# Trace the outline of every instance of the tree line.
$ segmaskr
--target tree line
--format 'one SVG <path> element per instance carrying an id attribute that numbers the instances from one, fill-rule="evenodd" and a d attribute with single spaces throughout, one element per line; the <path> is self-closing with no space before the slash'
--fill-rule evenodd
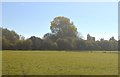
<path id="1" fill-rule="evenodd" d="M 43 37 L 43 38 L 38 37 L 34 36 L 29 37 L 31 38 L 26 39 L 22 36 L 16 33 L 15 31 L 7 29 L 8 28 L 0 28 L 0 31 L 2 31 L 2 49 L 5 50 L 67 50 L 65 51 L 69 50 L 88 51 L 86 50 L 105 51 L 117 51 L 118 49 L 118 42 L 120 42 L 120 41 L 118 41 L 113 37 L 112 37 L 108 40 L 104 40 L 102 37 L 101 39 L 96 41 L 94 36 L 93 38 L 89 33 L 87 36 L 87 40 L 86 40 L 82 38 L 77 30 L 77 29 L 74 24 L 69 18 L 61 16 L 57 16 L 59 17 L 55 17 L 51 23 L 50 30 L 51 28 L 51 33 L 46 33 Z"/>

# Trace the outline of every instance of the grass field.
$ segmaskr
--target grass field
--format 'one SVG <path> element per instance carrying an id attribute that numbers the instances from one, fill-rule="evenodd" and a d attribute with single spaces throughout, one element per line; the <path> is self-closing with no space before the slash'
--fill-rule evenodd
<path id="1" fill-rule="evenodd" d="M 2 54 L 3 58 L 2 70 L 3 75 L 117 75 L 118 73 L 118 54 L 116 53 L 106 53 L 100 52 L 102 53 L 94 52 L 68 52 L 60 51 L 62 52 L 54 51 L 49 51 L 51 52 L 45 51 L 47 52 L 41 51 L 40 52 L 34 51 L 3 51 Z"/>
<path id="2" fill-rule="evenodd" d="M 0 51 L 0 77 L 2 74 L 2 51 Z"/>

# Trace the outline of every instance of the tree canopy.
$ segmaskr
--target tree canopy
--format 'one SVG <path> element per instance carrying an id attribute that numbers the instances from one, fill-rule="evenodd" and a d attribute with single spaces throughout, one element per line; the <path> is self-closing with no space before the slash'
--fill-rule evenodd
<path id="1" fill-rule="evenodd" d="M 77 37 L 77 32 L 78 34 L 77 29 L 73 23 L 73 22 L 70 21 L 70 19 L 62 16 L 58 16 L 60 17 L 55 17 L 53 21 L 52 20 L 50 28 L 52 33 L 56 35 L 56 36 L 60 38 L 71 37 Z"/>
<path id="2" fill-rule="evenodd" d="M 2 49 L 4 50 L 8 50 L 6 49 L 11 50 L 9 49 L 16 50 L 72 50 L 83 51 L 90 50 L 107 51 L 117 51 L 119 46 L 119 49 L 120 49 L 120 45 L 117 43 L 119 42 L 120 44 L 120 39 L 118 42 L 117 40 L 113 37 L 112 37 L 108 40 L 104 40 L 104 38 L 100 38 L 102 39 L 96 41 L 94 36 L 93 38 L 89 33 L 87 36 L 87 40 L 83 39 L 82 38 L 79 34 L 79 31 L 78 33 L 77 29 L 74 24 L 69 18 L 61 16 L 57 17 L 55 17 L 51 23 L 50 27 L 51 33 L 48 33 L 44 34 L 43 38 L 38 37 L 34 36 L 29 37 L 31 38 L 25 39 L 24 36 L 17 34 L 15 31 L 7 29 L 8 28 L 0 28 L 1 31 L 2 29 Z"/>

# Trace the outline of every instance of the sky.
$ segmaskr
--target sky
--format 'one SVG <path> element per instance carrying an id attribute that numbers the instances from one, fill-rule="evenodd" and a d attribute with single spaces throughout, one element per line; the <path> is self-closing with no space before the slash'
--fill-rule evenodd
<path id="1" fill-rule="evenodd" d="M 120 0 L 0 0 L 3 2 L 118 2 Z"/>
<path id="2" fill-rule="evenodd" d="M 2 27 L 10 29 L 15 31 L 19 34 L 24 36 L 27 38 L 29 38 L 31 36 L 43 37 L 43 35 L 49 32 L 51 32 L 50 29 L 50 22 L 53 21 L 54 18 L 58 16 L 64 16 L 68 18 L 72 21 L 73 21 L 76 27 L 77 27 L 77 31 L 86 39 L 87 34 L 89 34 L 94 37 L 98 40 L 101 38 L 108 39 L 113 36 L 116 38 L 114 39 L 118 39 L 118 6 L 117 2 L 3 2 L 2 5 Z"/>

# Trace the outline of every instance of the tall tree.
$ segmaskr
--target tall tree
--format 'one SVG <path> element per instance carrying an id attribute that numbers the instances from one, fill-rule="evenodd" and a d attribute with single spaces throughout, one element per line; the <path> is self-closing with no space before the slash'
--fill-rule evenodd
<path id="1" fill-rule="evenodd" d="M 2 41 L 3 41 L 2 46 L 3 44 L 2 48 L 5 49 L 14 49 L 15 43 L 15 42 L 19 40 L 19 36 L 16 32 L 12 30 L 8 30 L 7 28 L 3 29 L 5 28 L 1 28 L 2 30 L 2 38 L 3 36 Z"/>
<path id="2" fill-rule="evenodd" d="M 42 44 L 43 40 L 41 38 L 33 36 L 32 36 L 28 39 L 32 41 L 31 49 L 32 48 L 34 50 L 38 50 L 42 49 Z"/>
<path id="3" fill-rule="evenodd" d="M 58 35 L 56 36 L 60 38 L 71 37 L 77 37 L 77 32 L 78 34 L 77 29 L 73 23 L 73 22 L 70 21 L 70 19 L 62 16 L 60 16 L 55 18 L 54 19 L 51 23 L 51 24 L 50 28 L 53 34 Z"/>
<path id="4" fill-rule="evenodd" d="M 19 40 L 19 36 L 15 31 L 11 30 L 11 31 L 7 29 L 2 29 L 2 36 L 3 36 L 8 40 L 9 40 L 10 43 L 13 43 L 17 40 Z"/>

